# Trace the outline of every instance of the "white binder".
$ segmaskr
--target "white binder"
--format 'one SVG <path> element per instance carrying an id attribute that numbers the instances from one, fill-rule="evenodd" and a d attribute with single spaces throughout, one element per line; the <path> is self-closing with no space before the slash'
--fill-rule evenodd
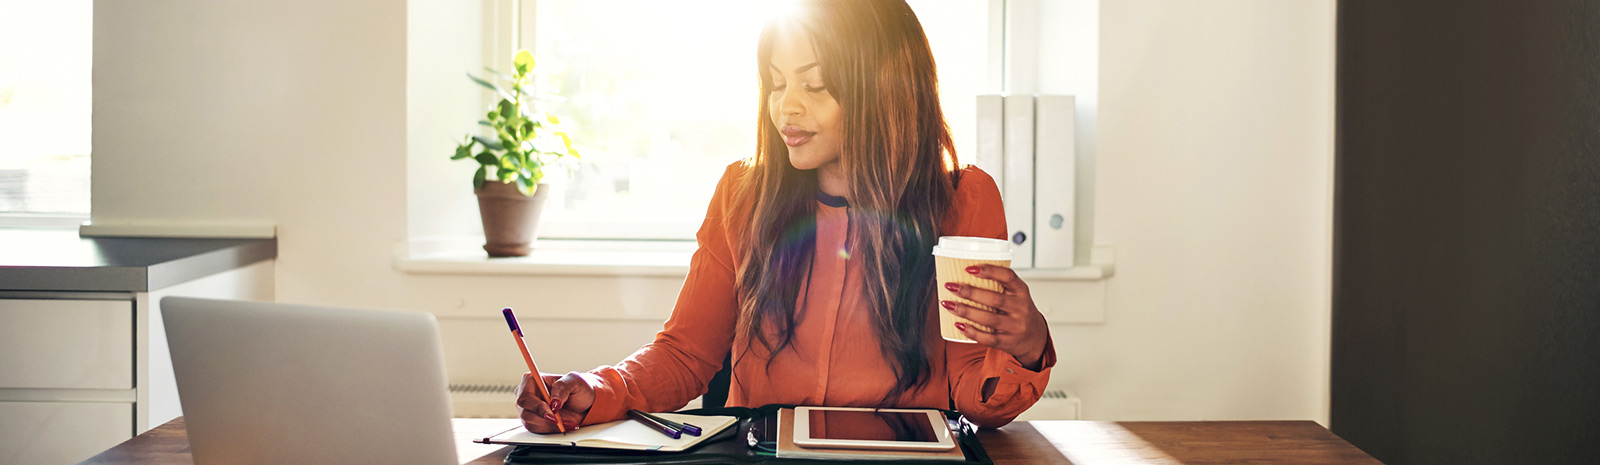
<path id="1" fill-rule="evenodd" d="M 1004 193 L 1003 138 L 1004 117 L 1003 110 L 1003 98 L 999 95 L 978 95 L 976 105 L 976 153 L 974 164 L 992 177 L 1000 189 Z"/>
<path id="2" fill-rule="evenodd" d="M 1039 95 L 1035 101 L 1034 201 L 1034 236 L 1032 242 L 1035 268 L 1069 268 L 1074 266 L 1075 228 L 1075 100 L 1073 96 L 1051 95 Z"/>
<path id="3" fill-rule="evenodd" d="M 1006 221 L 1009 228 L 1008 237 L 1012 243 L 1013 257 L 1011 265 L 1012 269 L 1026 269 L 1034 267 L 1034 222 L 1035 218 L 1034 205 L 1034 130 L 1035 104 L 1033 95 L 1006 95 L 1003 104 L 1004 123 L 1003 134 L 1003 173 L 999 176 L 1003 179 L 1002 190 Z"/>

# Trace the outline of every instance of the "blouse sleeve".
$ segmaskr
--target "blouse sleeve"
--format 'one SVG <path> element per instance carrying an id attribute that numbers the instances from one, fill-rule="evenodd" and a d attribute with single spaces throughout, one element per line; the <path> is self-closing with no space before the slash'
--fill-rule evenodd
<path id="1" fill-rule="evenodd" d="M 744 170 L 742 162 L 730 165 L 719 182 L 703 223 L 697 234 L 698 246 L 692 257 L 689 272 L 671 315 L 655 339 L 615 366 L 603 366 L 591 371 L 589 381 L 595 391 L 596 398 L 582 424 L 594 424 L 622 419 L 630 408 L 648 411 L 673 411 L 705 392 L 709 381 L 721 367 L 725 356 L 730 352 L 737 316 L 734 253 L 729 235 L 728 221 L 735 187 Z"/>
<path id="2" fill-rule="evenodd" d="M 1050 372 L 1056 361 L 1053 339 L 1047 339 L 1039 371 L 1029 370 L 1009 353 L 979 344 L 943 341 L 952 400 L 957 410 L 978 426 L 997 427 L 1007 424 L 1039 399 L 1048 383 Z M 957 191 L 953 218 L 948 219 L 944 234 L 1005 239 L 1008 231 L 999 190 L 991 177 L 975 167 L 966 169 Z M 994 391 L 987 399 L 983 397 L 983 386 L 990 379 L 996 380 Z"/>

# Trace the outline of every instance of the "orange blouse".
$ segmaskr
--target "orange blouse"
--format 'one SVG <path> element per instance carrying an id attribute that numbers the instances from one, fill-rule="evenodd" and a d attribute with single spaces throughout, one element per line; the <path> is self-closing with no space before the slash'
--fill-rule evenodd
<path id="1" fill-rule="evenodd" d="M 1026 369 L 1009 353 L 977 344 L 945 341 L 939 336 L 937 307 L 929 309 L 926 334 L 931 370 L 929 382 L 901 397 L 896 405 L 878 405 L 883 394 L 896 382 L 890 362 L 883 357 L 861 290 L 862 259 L 845 251 L 849 207 L 818 203 L 816 245 L 809 286 L 804 288 L 792 346 L 773 355 L 735 332 L 738 313 L 735 279 L 739 241 L 745 240 L 751 200 L 736 198 L 735 185 L 748 169 L 743 161 L 729 165 L 718 185 L 697 238 L 698 248 L 672 314 L 654 340 L 615 366 L 603 366 L 592 371 L 598 378 L 595 401 L 582 424 L 593 424 L 625 418 L 627 410 L 674 411 L 706 391 L 708 383 L 732 349 L 734 368 L 727 405 L 752 407 L 774 403 L 802 405 L 949 408 L 951 404 L 976 424 L 993 427 L 1003 426 L 1040 399 L 1055 361 L 1053 343 L 1047 342 L 1040 372 Z M 951 209 L 942 220 L 941 235 L 1004 238 L 1007 231 L 1000 194 L 991 176 L 976 167 L 964 168 Z M 995 390 L 987 399 L 982 398 L 982 386 L 990 378 L 997 378 Z"/>

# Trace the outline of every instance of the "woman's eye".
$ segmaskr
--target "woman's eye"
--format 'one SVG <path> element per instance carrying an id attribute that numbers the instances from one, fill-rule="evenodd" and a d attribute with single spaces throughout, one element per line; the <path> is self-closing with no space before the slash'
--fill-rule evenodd
<path id="1" fill-rule="evenodd" d="M 804 87 L 808 92 L 820 92 L 826 90 L 823 86 L 813 86 L 809 84 L 805 84 Z"/>

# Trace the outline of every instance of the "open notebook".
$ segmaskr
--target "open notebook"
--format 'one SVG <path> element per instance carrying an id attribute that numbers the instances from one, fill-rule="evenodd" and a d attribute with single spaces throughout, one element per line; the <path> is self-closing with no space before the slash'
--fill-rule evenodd
<path id="1" fill-rule="evenodd" d="M 512 428 L 489 437 L 473 441 L 488 444 L 576 446 L 580 447 L 671 452 L 683 451 L 737 423 L 738 419 L 732 416 L 704 416 L 660 413 L 655 415 L 680 423 L 690 423 L 703 429 L 701 436 L 684 435 L 678 439 L 673 439 L 634 420 L 622 420 L 586 426 L 564 434 L 531 434 L 520 424 Z"/>

